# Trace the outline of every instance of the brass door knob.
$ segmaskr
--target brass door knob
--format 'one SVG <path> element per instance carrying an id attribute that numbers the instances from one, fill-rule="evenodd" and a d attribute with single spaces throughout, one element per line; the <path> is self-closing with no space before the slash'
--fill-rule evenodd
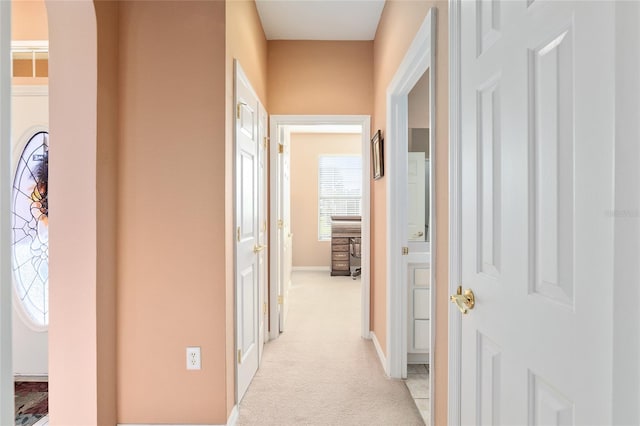
<path id="1" fill-rule="evenodd" d="M 261 251 L 266 248 L 266 245 L 255 245 L 252 252 L 257 253 Z"/>
<path id="2" fill-rule="evenodd" d="M 462 314 L 467 314 L 469 310 L 474 308 L 475 304 L 475 297 L 473 291 L 470 289 L 465 290 L 463 294 L 462 289 L 460 285 L 457 290 L 457 294 L 451 296 L 450 299 L 452 303 L 455 303 L 460 310 Z"/>

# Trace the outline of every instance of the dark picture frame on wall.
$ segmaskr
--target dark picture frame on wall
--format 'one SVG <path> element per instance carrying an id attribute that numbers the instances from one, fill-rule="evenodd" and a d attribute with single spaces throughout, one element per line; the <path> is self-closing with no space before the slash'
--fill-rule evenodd
<path id="1" fill-rule="evenodd" d="M 378 180 L 384 176 L 383 140 L 382 135 L 379 129 L 375 134 L 371 140 L 372 158 L 372 171 L 374 180 Z"/>

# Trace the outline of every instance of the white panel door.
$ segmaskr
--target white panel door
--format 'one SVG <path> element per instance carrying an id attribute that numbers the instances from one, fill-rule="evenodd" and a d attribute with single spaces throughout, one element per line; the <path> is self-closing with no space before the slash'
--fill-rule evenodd
<path id="1" fill-rule="evenodd" d="M 281 225 L 279 229 L 281 245 L 280 257 L 281 279 L 279 283 L 279 295 L 281 303 L 279 320 L 280 328 L 280 332 L 284 332 L 288 309 L 288 293 L 291 286 L 292 264 L 292 238 L 290 217 L 290 134 L 288 131 L 284 131 L 280 141 L 282 148 L 279 155 L 280 173 L 280 199 Z"/>
<path id="2" fill-rule="evenodd" d="M 267 183 L 268 179 L 267 160 L 268 147 L 267 126 L 267 113 L 263 106 L 259 104 L 258 136 L 259 134 L 258 167 L 258 224 L 259 228 L 257 249 L 258 253 L 259 301 L 260 316 L 259 325 L 259 359 L 261 360 L 265 340 L 268 340 L 268 306 L 267 302 L 268 288 L 268 283 L 267 279 L 268 275 L 267 249 L 268 235 L 267 210 Z"/>
<path id="3" fill-rule="evenodd" d="M 425 159 L 425 152 L 409 152 L 408 155 L 407 181 L 408 185 L 408 237 L 409 241 L 416 242 L 426 241 L 426 229 L 427 219 L 425 198 L 426 200 Z"/>
<path id="4" fill-rule="evenodd" d="M 474 290 L 477 306 L 462 318 L 461 424 L 506 425 L 611 425 L 612 258 L 613 227 L 605 212 L 613 210 L 614 87 L 613 2 L 578 2 L 530 0 L 461 2 L 461 52 L 462 288 Z"/>
<path id="5" fill-rule="evenodd" d="M 235 142 L 236 156 L 236 187 L 235 191 L 236 203 L 236 331 L 238 402 L 242 399 L 258 367 L 260 346 L 259 327 L 260 310 L 259 305 L 260 291 L 259 287 L 260 271 L 259 263 L 263 253 L 259 249 L 260 245 L 259 204 L 259 156 L 260 144 L 258 131 L 259 111 L 259 102 L 238 63 L 236 63 L 236 138 Z"/>

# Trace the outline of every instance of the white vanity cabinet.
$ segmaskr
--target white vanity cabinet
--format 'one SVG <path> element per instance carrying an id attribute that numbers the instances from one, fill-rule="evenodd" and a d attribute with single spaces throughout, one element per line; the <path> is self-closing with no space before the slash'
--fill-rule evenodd
<path id="1" fill-rule="evenodd" d="M 430 319 L 431 315 L 430 308 L 430 277 L 431 273 L 429 264 L 426 263 L 422 264 L 410 264 L 408 268 L 408 272 L 407 276 L 408 280 L 408 316 L 407 341 L 408 345 L 407 352 L 407 362 L 414 363 L 427 364 L 430 350 Z"/>

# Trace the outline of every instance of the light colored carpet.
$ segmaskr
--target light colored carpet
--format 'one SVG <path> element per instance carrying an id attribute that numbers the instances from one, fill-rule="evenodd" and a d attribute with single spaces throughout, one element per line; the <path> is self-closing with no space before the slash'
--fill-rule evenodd
<path id="1" fill-rule="evenodd" d="M 285 331 L 277 340 L 266 344 L 261 366 L 240 405 L 237 425 L 425 425 L 403 381 L 386 378 L 372 342 L 360 338 L 360 280 L 355 281 L 348 277 L 330 277 L 328 272 L 296 272 L 290 295 L 290 308 Z"/>

